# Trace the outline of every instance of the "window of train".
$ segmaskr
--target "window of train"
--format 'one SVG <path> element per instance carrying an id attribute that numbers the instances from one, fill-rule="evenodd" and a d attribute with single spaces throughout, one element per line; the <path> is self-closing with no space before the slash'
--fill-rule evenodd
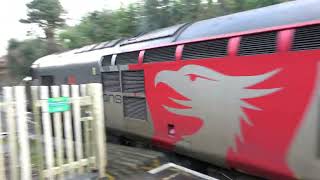
<path id="1" fill-rule="evenodd" d="M 138 59 L 140 51 L 132 51 L 134 52 L 129 52 L 125 53 L 117 54 L 116 61 L 115 65 L 121 65 L 136 64 L 138 63 Z"/>
<path id="2" fill-rule="evenodd" d="M 293 43 L 292 48 L 293 51 L 307 50 L 316 49 L 320 49 L 320 25 L 313 25 L 311 26 L 304 27 L 298 28 L 296 29 Z"/>
<path id="3" fill-rule="evenodd" d="M 227 53 L 228 39 L 217 39 L 219 40 L 214 40 L 198 42 L 194 43 L 186 44 L 185 43 L 182 58 L 183 60 L 198 59 L 207 58 L 218 57 L 222 57 L 227 55 Z"/>
<path id="4" fill-rule="evenodd" d="M 107 56 L 103 56 L 101 62 L 101 66 L 111 66 L 112 55 L 105 55 Z"/>
<path id="5" fill-rule="evenodd" d="M 264 33 L 254 34 L 250 35 L 246 35 L 241 38 L 240 47 L 240 51 L 239 49 L 238 55 L 243 56 L 261 54 L 271 54 L 276 52 L 277 40 L 277 32 L 266 32 Z"/>
<path id="6" fill-rule="evenodd" d="M 143 63 L 155 62 L 174 61 L 175 61 L 175 58 L 176 46 L 170 46 L 168 47 L 163 47 L 147 50 L 145 51 Z"/>

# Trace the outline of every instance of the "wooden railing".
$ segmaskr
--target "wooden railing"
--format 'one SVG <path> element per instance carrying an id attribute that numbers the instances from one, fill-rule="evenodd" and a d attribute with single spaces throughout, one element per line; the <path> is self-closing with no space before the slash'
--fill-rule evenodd
<path id="1" fill-rule="evenodd" d="M 0 131 L 2 136 L 0 140 L 0 179 L 9 179 L 16 180 L 21 179 L 26 180 L 30 180 L 35 176 L 40 179 L 61 179 L 93 170 L 98 170 L 100 179 L 106 176 L 105 170 L 107 163 L 105 127 L 104 119 L 102 85 L 95 83 L 96 84 L 78 85 L 71 85 L 53 86 L 49 87 L 45 86 L 35 86 L 31 87 L 33 121 L 35 132 L 32 132 L 36 138 L 30 139 L 30 132 L 28 131 L 27 106 L 25 87 L 21 86 L 3 88 L 4 96 L 4 100 L 0 104 L 6 119 L 0 121 Z M 62 112 L 58 111 L 52 113 L 48 99 L 62 97 L 69 100 L 67 103 L 71 108 Z M 6 122 L 6 128 L 1 127 L 3 122 Z M 5 162 L 10 162 L 7 168 Z"/>

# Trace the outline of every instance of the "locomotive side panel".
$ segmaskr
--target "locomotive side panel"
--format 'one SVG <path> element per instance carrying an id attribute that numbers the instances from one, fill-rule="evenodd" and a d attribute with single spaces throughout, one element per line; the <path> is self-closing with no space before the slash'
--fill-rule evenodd
<path id="1" fill-rule="evenodd" d="M 302 174 L 291 169 L 288 160 L 290 147 L 295 140 L 298 127 L 304 123 L 303 117 L 305 113 L 309 112 L 308 106 L 314 98 L 313 93 L 315 89 L 317 69 L 320 55 L 318 51 L 310 53 L 295 53 L 228 58 L 200 60 L 185 62 L 176 62 L 169 64 L 153 64 L 145 65 L 147 98 L 150 109 L 155 131 L 153 138 L 157 141 L 161 141 L 173 146 L 191 142 L 192 152 L 191 156 L 215 164 L 237 169 L 270 178 L 283 177 L 294 177 Z M 302 136 L 308 136 L 314 143 L 318 137 L 316 133 L 310 134 L 307 129 Z M 309 120 L 317 124 L 317 116 L 313 115 Z M 305 160 L 303 161 L 316 171 L 318 168 Z M 176 129 L 174 134 L 167 133 L 172 126 Z M 316 143 L 307 148 L 314 152 Z M 299 146 L 297 151 L 303 151 L 307 146 Z M 303 158 L 303 152 L 293 155 Z M 303 177 L 310 177 L 310 174 L 303 173 Z M 317 158 L 316 154 L 312 153 L 311 158 Z M 300 164 L 295 160 L 293 164 Z"/>
<path id="2" fill-rule="evenodd" d="M 74 65 L 68 65 L 57 67 L 49 67 L 33 68 L 33 82 L 37 84 L 38 85 L 51 85 L 72 84 L 79 84 L 92 83 L 99 82 L 101 81 L 99 69 L 99 66 L 97 62 L 93 62 L 95 63 L 80 64 Z M 46 81 L 46 77 L 52 79 L 50 82 Z"/>
<path id="3" fill-rule="evenodd" d="M 133 62 L 138 58 L 138 54 L 135 54 L 135 57 L 131 58 L 132 54 L 129 52 L 129 58 L 125 52 L 124 54 L 117 56 L 115 64 L 116 63 L 120 64 L 117 67 L 113 66 L 106 66 L 102 67 L 102 81 L 104 86 L 105 102 L 105 111 L 107 119 L 107 126 L 111 129 L 117 131 L 121 131 L 125 135 L 131 139 L 140 138 L 146 140 L 150 140 L 152 136 L 153 132 L 153 126 L 152 122 L 146 101 L 145 97 L 144 78 L 144 71 L 141 69 L 129 70 L 127 62 Z"/>

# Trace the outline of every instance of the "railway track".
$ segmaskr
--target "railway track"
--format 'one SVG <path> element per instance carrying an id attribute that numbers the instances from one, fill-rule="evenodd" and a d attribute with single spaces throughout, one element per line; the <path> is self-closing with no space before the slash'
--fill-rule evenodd
<path id="1" fill-rule="evenodd" d="M 108 143 L 107 152 L 108 150 L 108 161 L 107 172 L 109 176 L 109 179 L 130 179 L 130 177 L 138 174 L 142 174 L 161 165 L 161 164 L 166 162 L 166 157 L 164 153 L 159 152 L 148 149 L 137 148 L 135 147 L 130 147 L 116 144 Z"/>

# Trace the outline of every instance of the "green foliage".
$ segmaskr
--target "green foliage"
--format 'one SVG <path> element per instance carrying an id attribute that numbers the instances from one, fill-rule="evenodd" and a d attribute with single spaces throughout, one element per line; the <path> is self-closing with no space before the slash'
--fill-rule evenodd
<path id="1" fill-rule="evenodd" d="M 59 0 L 34 0 L 32 1 L 26 5 L 28 8 L 27 19 L 21 19 L 20 22 L 25 23 L 34 23 L 39 25 L 39 27 L 43 28 L 46 34 L 46 37 L 49 38 L 53 37 L 53 34 L 47 34 L 49 33 L 53 33 L 54 29 L 62 27 L 65 23 L 65 21 L 62 17 L 62 16 L 64 12 L 63 8 L 60 3 Z"/>
<path id="2" fill-rule="evenodd" d="M 59 34 L 59 38 L 65 48 L 77 48 L 89 44 L 125 37 L 133 36 L 137 34 L 177 24 L 196 21 L 233 13 L 246 10 L 275 4 L 289 0 L 218 0 L 218 4 L 213 0 L 144 0 L 143 3 L 135 3 L 125 8 L 121 8 L 115 11 L 96 11 L 83 18 L 79 25 L 65 28 L 63 32 Z"/>
<path id="3" fill-rule="evenodd" d="M 280 3 L 282 2 L 291 1 L 289 0 L 218 0 L 219 4 L 218 5 L 221 9 L 222 10 L 222 14 L 227 14 L 234 13 L 238 12 L 252 9 L 259 8 Z"/>
<path id="4" fill-rule="evenodd" d="M 8 57 L 9 68 L 11 75 L 19 79 L 20 79 L 26 76 L 30 76 L 30 74 L 29 69 L 32 63 L 39 58 L 44 56 L 48 54 L 49 53 L 46 47 L 47 47 L 47 42 L 40 39 L 34 39 L 22 41 L 18 41 L 14 39 L 10 39 L 12 40 L 9 40 L 8 51 L 7 57 Z"/>
<path id="5" fill-rule="evenodd" d="M 59 51 L 59 46 L 56 44 L 55 39 L 55 32 L 57 28 L 62 28 L 65 24 L 65 20 L 62 16 L 64 12 L 63 8 L 59 1 L 60 0 L 34 0 L 32 1 L 26 5 L 28 9 L 28 13 L 27 14 L 28 18 L 26 19 L 21 19 L 20 22 L 23 23 L 32 24 L 36 24 L 41 28 L 42 28 L 45 34 L 46 38 L 48 42 L 48 50 L 52 53 Z"/>
<path id="6" fill-rule="evenodd" d="M 29 10 L 27 15 L 28 19 L 24 20 L 20 20 L 24 23 L 35 23 L 39 25 L 40 27 L 45 28 L 52 27 L 50 28 L 55 28 L 63 26 L 65 21 L 61 16 L 64 12 L 63 8 L 60 3 L 59 0 L 34 0 L 32 1 L 25 6 L 27 6 Z"/>
<path id="7" fill-rule="evenodd" d="M 59 38 L 65 48 L 71 49 L 80 47 L 85 45 L 90 44 L 111 40 L 123 37 L 128 37 L 137 32 L 138 22 L 138 7 L 134 5 L 131 5 L 127 8 L 122 8 L 117 11 L 112 12 L 110 11 L 92 12 L 87 16 L 83 18 L 80 24 L 73 27 L 67 27 L 64 31 L 59 34 Z"/>

